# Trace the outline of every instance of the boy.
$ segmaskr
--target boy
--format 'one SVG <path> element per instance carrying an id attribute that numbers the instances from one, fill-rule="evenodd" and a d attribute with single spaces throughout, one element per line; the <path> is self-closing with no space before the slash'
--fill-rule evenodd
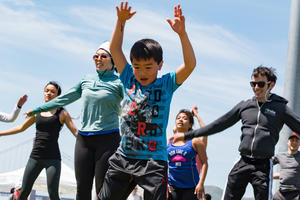
<path id="1" fill-rule="evenodd" d="M 170 19 L 166 19 L 174 31 L 178 34 L 182 46 L 184 62 L 175 72 L 166 74 L 160 78 L 157 78 L 157 73 L 161 68 L 163 63 L 162 56 L 162 50 L 159 43 L 151 39 L 145 39 L 137 41 L 132 47 L 130 55 L 130 59 L 132 63 L 132 67 L 128 64 L 122 50 L 122 45 L 125 22 L 131 18 L 136 12 L 131 12 L 131 7 L 128 7 L 128 3 L 122 2 L 120 7 L 117 8 L 118 19 L 111 39 L 110 48 L 112 56 L 125 89 L 125 99 L 122 106 L 121 123 L 121 130 L 122 138 L 121 143 L 117 151 L 109 160 L 110 167 L 106 175 L 104 183 L 99 195 L 97 199 L 106 200 L 117 200 L 125 199 L 137 184 L 144 189 L 144 199 L 166 200 L 167 190 L 167 162 L 166 139 L 166 129 L 171 101 L 173 92 L 184 82 L 194 69 L 196 64 L 195 56 L 187 34 L 185 30 L 185 20 L 181 10 L 180 5 L 176 6 L 174 12 L 174 22 Z"/>
<path id="2" fill-rule="evenodd" d="M 273 160 L 274 164 L 278 164 L 279 162 L 280 168 L 280 173 L 276 173 L 273 175 L 274 179 L 280 179 L 280 183 L 279 190 L 274 194 L 273 200 L 299 200 L 300 196 L 300 154 L 299 150 L 300 142 L 300 135 L 295 132 L 290 134 L 288 141 L 288 152 L 281 152 L 276 155 Z"/>

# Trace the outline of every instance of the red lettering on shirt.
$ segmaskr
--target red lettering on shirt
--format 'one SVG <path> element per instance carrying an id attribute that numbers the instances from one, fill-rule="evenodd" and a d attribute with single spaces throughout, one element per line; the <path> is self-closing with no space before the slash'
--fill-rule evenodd
<path id="1" fill-rule="evenodd" d="M 137 103 L 136 102 L 132 102 L 130 109 L 128 113 L 128 114 L 133 115 L 135 115 L 135 111 L 134 111 L 136 108 Z"/>
<path id="2" fill-rule="evenodd" d="M 145 135 L 146 123 L 144 122 L 138 122 L 138 128 L 137 135 L 141 135 L 145 136 L 146 134 Z"/>
<path id="3" fill-rule="evenodd" d="M 149 141 L 148 146 L 150 151 L 156 151 L 156 147 L 157 143 L 156 141 Z"/>

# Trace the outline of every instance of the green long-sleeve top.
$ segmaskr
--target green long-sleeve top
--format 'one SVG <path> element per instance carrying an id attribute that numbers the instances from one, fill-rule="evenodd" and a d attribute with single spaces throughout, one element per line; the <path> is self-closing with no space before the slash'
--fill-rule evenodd
<path id="1" fill-rule="evenodd" d="M 50 110 L 67 105 L 81 98 L 82 100 L 82 107 L 80 119 L 81 121 L 81 126 L 79 129 L 79 133 L 85 135 L 94 135 L 108 133 L 112 130 L 115 130 L 119 128 L 119 121 L 118 117 L 120 112 L 120 103 L 123 98 L 123 86 L 118 76 L 114 74 L 114 70 L 107 70 L 93 75 L 87 75 L 76 85 L 63 95 L 61 95 L 43 105 L 38 107 L 34 109 L 32 114 L 34 114 Z"/>

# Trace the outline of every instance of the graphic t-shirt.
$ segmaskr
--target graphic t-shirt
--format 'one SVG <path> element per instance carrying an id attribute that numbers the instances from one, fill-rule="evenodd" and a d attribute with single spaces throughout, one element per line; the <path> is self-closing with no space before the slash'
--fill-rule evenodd
<path id="1" fill-rule="evenodd" d="M 120 77 L 121 80 L 124 86 L 125 96 L 122 105 L 122 110 L 120 122 L 120 129 L 122 137 L 121 143 L 118 149 L 118 153 L 128 158 L 150 160 L 150 159 L 167 161 L 166 132 L 168 121 L 170 106 L 173 93 L 179 86 L 175 81 L 175 72 L 164 74 L 161 78 L 157 78 L 154 82 L 147 86 L 143 86 L 135 79 L 132 67 L 127 63 Z"/>

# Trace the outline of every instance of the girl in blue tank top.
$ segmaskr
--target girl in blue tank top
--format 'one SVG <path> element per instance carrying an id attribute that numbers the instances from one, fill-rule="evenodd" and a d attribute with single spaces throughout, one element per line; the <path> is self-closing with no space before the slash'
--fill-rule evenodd
<path id="1" fill-rule="evenodd" d="M 200 138 L 195 138 L 192 140 L 184 141 L 186 140 L 177 141 L 174 143 L 172 139 L 169 140 L 168 147 L 169 175 L 169 200 L 198 199 L 202 198 L 203 200 L 205 195 L 204 188 L 204 183 L 208 168 L 206 150 L 206 145 L 207 139 L 205 138 L 203 142 Z M 192 129 L 194 122 L 193 116 L 196 116 L 200 124 L 200 127 L 204 125 L 199 116 L 197 112 L 197 108 L 195 106 L 192 112 L 186 110 L 182 110 L 177 114 L 175 123 L 174 134 L 182 132 L 186 132 Z M 201 174 L 200 179 L 196 163 L 196 159 L 198 155 L 201 165 Z"/>

